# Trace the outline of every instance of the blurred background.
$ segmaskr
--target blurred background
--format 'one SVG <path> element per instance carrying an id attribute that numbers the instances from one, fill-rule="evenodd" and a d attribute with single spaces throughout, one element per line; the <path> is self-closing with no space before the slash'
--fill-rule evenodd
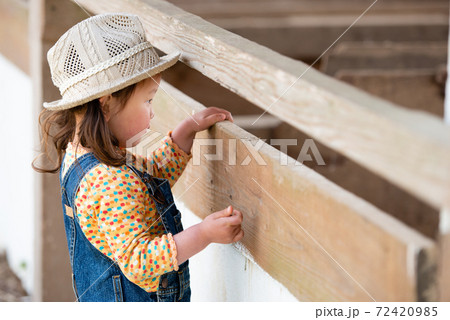
<path id="1" fill-rule="evenodd" d="M 321 72 L 406 108 L 423 111 L 444 119 L 444 110 L 448 62 L 449 0 L 380 0 L 375 3 L 369 0 L 172 0 L 171 3 L 216 25 L 292 58 L 303 61 Z M 36 293 L 35 283 L 43 260 L 50 257 L 35 249 L 45 241 L 47 246 L 53 246 L 50 236 L 43 240 L 37 236 L 36 230 L 63 232 L 62 221 L 43 220 L 36 210 L 46 199 L 42 194 L 58 194 L 58 190 L 43 190 L 36 186 L 36 177 L 30 165 L 38 151 L 37 116 L 39 111 L 34 103 L 40 94 L 36 86 L 38 79 L 32 79 L 34 45 L 32 6 L 41 6 L 44 1 L 22 0 L 0 0 L 0 92 L 2 99 L 0 113 L 0 129 L 3 145 L 0 170 L 2 180 L 0 194 L 0 301 L 29 301 L 33 295 L 43 297 L 44 293 Z M 325 177 L 394 216 L 430 238 L 436 238 L 439 212 L 343 156 L 316 142 L 326 166 L 318 166 L 315 161 L 303 163 Z M 231 111 L 237 125 L 263 139 L 296 138 L 299 145 L 288 149 L 288 154 L 297 158 L 303 140 L 311 138 L 287 124 L 267 114 L 254 126 L 250 125 L 262 110 L 181 63 L 165 72 L 165 80 L 206 106 L 217 106 Z M 85 12 L 73 10 L 80 20 L 86 17 Z"/>

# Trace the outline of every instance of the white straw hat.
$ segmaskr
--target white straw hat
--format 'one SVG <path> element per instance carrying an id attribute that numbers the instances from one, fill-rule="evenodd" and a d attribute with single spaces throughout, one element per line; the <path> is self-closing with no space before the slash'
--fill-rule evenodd
<path id="1" fill-rule="evenodd" d="M 44 102 L 44 107 L 50 110 L 62 110 L 74 107 L 119 90 L 163 71 L 176 63 L 181 53 L 176 51 L 160 58 L 150 42 L 146 41 L 145 32 L 138 16 L 124 13 L 108 13 L 94 16 L 80 22 L 64 33 L 47 54 L 53 83 L 59 88 L 62 99 L 51 102 Z"/>

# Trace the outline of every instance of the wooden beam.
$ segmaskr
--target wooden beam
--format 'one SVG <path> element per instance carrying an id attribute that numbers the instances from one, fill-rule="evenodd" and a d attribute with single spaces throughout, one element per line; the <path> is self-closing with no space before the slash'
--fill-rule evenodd
<path id="1" fill-rule="evenodd" d="M 184 10 L 199 16 L 213 24 L 270 48 L 282 54 L 299 59 L 315 59 L 325 51 L 374 1 L 368 0 L 323 0 L 319 1 L 303 0 L 269 1 L 260 0 L 256 2 L 251 0 L 243 1 L 195 1 L 177 0 L 171 2 Z M 340 41 L 390 41 L 394 42 L 407 41 L 430 41 L 434 40 L 447 41 L 449 3 L 443 0 L 427 1 L 379 1 L 368 10 L 360 21 L 352 27 Z"/>
<path id="2" fill-rule="evenodd" d="M 13 0 L 0 0 L 0 53 L 22 70 L 25 73 L 29 74 L 29 46 L 27 34 L 28 34 L 28 6 L 25 1 Z"/>
<path id="3" fill-rule="evenodd" d="M 411 15 L 397 14 L 389 14 L 369 15 L 362 18 L 347 31 L 348 27 L 354 23 L 363 10 L 357 14 L 339 15 L 311 15 L 275 18 L 271 17 L 262 17 L 216 18 L 207 20 L 215 25 L 276 51 L 281 54 L 301 60 L 308 59 L 314 60 L 324 53 L 338 38 L 340 42 L 346 41 L 357 42 L 367 41 L 380 42 L 386 41 L 393 42 L 440 41 L 446 41 L 448 34 L 448 10 L 443 13 L 417 14 Z"/>
<path id="4" fill-rule="evenodd" d="M 211 0 L 206 2 L 202 0 L 173 0 L 169 1 L 182 9 L 206 19 L 221 17 L 228 17 L 232 18 L 239 17 L 272 17 L 302 15 L 306 16 L 309 15 L 326 14 L 331 15 L 360 14 L 372 4 L 375 0 L 323 0 L 319 1 L 313 0 L 279 0 L 275 2 L 270 0 Z M 378 1 L 367 14 L 370 15 L 383 13 L 400 14 L 423 13 L 440 13 L 448 11 L 449 5 L 448 1 L 444 0 L 429 0 L 425 2 L 420 0 L 412 0 L 408 1 L 398 0 L 392 0 L 388 1 Z"/>
<path id="5" fill-rule="evenodd" d="M 117 0 L 99 1 L 79 0 L 81 4 L 94 13 L 126 11 L 140 15 L 145 26 L 149 40 L 164 52 L 182 50 L 181 61 L 270 113 L 317 139 L 325 145 L 343 154 L 438 209 L 450 201 L 446 194 L 450 183 L 450 130 L 439 118 L 420 112 L 413 112 L 369 95 L 363 92 L 311 69 L 303 63 L 281 55 L 269 49 L 215 26 L 164 1 L 153 0 L 126 2 Z M 419 26 L 425 21 L 415 21 Z"/>
<path id="6" fill-rule="evenodd" d="M 329 180 L 335 183 L 346 190 L 367 201 L 388 214 L 429 238 L 436 239 L 438 234 L 439 216 L 439 210 L 432 208 L 425 203 L 377 175 L 344 156 L 325 146 L 315 139 L 314 144 L 317 148 L 325 164 L 322 164 L 313 157 L 304 161 L 303 164 Z M 293 158 L 297 158 L 301 151 L 304 141 L 311 138 L 285 122 L 273 131 L 269 139 L 280 139 L 293 138 L 298 140 L 297 145 L 290 145 L 287 150 L 287 154 Z M 250 131 L 253 134 L 259 136 L 256 132 Z"/>
<path id="7" fill-rule="evenodd" d="M 327 180 L 305 166 L 294 164 L 292 157 L 288 166 L 280 162 L 281 153 L 265 143 L 256 151 L 267 165 L 259 165 L 243 143 L 258 144 L 257 138 L 233 124 L 228 122 L 216 125 L 211 129 L 197 134 L 193 150 L 193 157 L 200 156 L 195 150 L 195 145 L 200 146 L 201 139 L 210 138 L 223 139 L 223 161 L 206 161 L 202 155 L 198 165 L 193 158 L 174 188 L 175 195 L 179 196 L 189 188 L 186 194 L 180 199 L 197 215 L 202 218 L 231 204 L 243 211 L 245 236 L 242 242 L 258 264 L 272 276 L 283 284 L 301 301 L 402 301 L 435 300 L 437 296 L 435 277 L 436 259 L 434 242 L 408 227 L 371 205 Z M 187 116 L 204 108 L 198 103 L 163 81 L 154 101 L 155 118 L 152 122 L 152 129 L 165 133 Z M 230 159 L 230 142 L 236 141 L 236 166 Z M 217 152 L 214 146 L 200 147 L 201 155 Z M 247 166 L 241 163 L 248 154 L 252 160 Z M 137 153 L 146 154 L 144 149 Z M 145 140 L 140 144 L 145 146 Z"/>
<path id="8" fill-rule="evenodd" d="M 35 225 L 35 250 L 36 254 L 33 301 L 75 301 L 75 296 L 72 288 L 70 262 L 63 222 L 58 174 L 43 174 L 35 172 L 36 208 Z M 87 17 L 86 13 L 80 8 L 68 0 L 37 0 L 30 2 L 30 38 L 31 74 L 33 86 L 34 119 L 38 119 L 38 115 L 43 108 L 43 101 L 52 101 L 60 98 L 59 90 L 53 85 L 46 56 L 48 51 L 62 34 L 73 25 Z M 40 140 L 41 134 L 37 125 L 39 121 L 35 120 L 35 150 L 40 150 Z M 27 34 L 21 36 L 26 38 Z M 53 150 L 51 145 L 49 150 Z M 45 164 L 53 166 L 55 164 Z"/>
<path id="9" fill-rule="evenodd" d="M 432 69 L 420 69 L 398 70 L 393 69 L 389 70 L 341 70 L 336 73 L 336 78 L 375 95 L 413 110 L 424 111 L 443 119 L 444 113 L 444 104 L 443 85 L 436 82 L 436 76 L 438 72 L 438 68 Z"/>

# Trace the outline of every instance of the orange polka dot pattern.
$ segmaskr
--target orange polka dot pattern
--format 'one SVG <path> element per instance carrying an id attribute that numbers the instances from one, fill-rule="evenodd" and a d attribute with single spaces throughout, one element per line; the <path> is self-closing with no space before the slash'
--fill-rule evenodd
<path id="1" fill-rule="evenodd" d="M 157 212 L 155 204 L 149 194 L 147 187 L 128 166 L 114 167 L 101 163 L 89 171 L 83 178 L 77 191 L 75 202 L 77 215 L 83 232 L 91 243 L 106 256 L 118 262 L 123 273 L 128 279 L 148 292 L 157 292 L 160 275 L 178 269 L 176 261 L 176 246 L 171 233 L 166 232 Z M 168 179 L 171 187 L 173 186 L 184 170 L 192 155 L 186 153 L 173 142 L 170 131 L 162 141 L 162 145 L 146 158 L 135 155 L 138 159 L 136 165 L 137 170 L 145 168 L 148 173 L 156 177 Z M 63 176 L 75 159 L 75 150 L 77 158 L 88 152 L 81 147 L 76 148 L 70 142 L 66 150 L 66 155 L 63 167 Z"/>

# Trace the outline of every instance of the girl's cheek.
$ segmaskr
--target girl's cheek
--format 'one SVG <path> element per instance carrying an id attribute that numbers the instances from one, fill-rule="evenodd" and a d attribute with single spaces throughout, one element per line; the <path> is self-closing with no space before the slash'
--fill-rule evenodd
<path id="1" fill-rule="evenodd" d="M 151 110 L 150 113 L 147 109 L 145 117 L 147 125 L 150 123 L 150 119 L 151 121 L 153 117 L 153 113 Z"/>

